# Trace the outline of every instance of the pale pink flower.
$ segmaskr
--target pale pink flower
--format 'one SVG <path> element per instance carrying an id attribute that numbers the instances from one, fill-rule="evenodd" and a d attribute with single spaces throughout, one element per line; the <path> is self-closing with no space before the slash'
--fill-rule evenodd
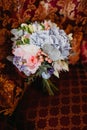
<path id="1" fill-rule="evenodd" d="M 32 44 L 27 44 L 23 45 L 19 45 L 16 49 L 15 47 L 12 53 L 16 56 L 19 56 L 27 60 L 27 58 L 28 58 L 33 55 L 33 56 L 37 56 L 36 55 L 39 49 L 39 47 Z"/>
<path id="2" fill-rule="evenodd" d="M 45 30 L 49 30 L 51 28 L 49 22 L 48 21 L 44 21 L 45 29 Z"/>
<path id="3" fill-rule="evenodd" d="M 51 22 L 50 20 L 48 21 L 45 20 L 44 22 L 45 30 L 49 30 L 51 27 L 56 26 L 57 28 L 57 25 L 56 24 Z"/>
<path id="4" fill-rule="evenodd" d="M 27 59 L 27 63 L 26 64 L 28 67 L 29 71 L 33 74 L 35 73 L 41 64 L 41 63 L 38 59 L 37 57 L 32 55 L 33 56 L 31 56 Z"/>
<path id="5" fill-rule="evenodd" d="M 23 57 L 25 54 L 23 50 L 21 49 L 23 48 L 17 47 L 19 48 L 15 48 L 12 52 L 12 54 L 14 54 L 16 56 Z"/>

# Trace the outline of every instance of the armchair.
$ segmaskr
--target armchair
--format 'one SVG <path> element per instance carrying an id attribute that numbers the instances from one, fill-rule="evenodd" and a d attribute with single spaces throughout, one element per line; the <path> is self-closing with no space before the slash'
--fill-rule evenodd
<path id="1" fill-rule="evenodd" d="M 63 28 L 66 32 L 67 34 L 72 33 L 74 38 L 72 44 L 73 51 L 74 53 L 73 55 L 69 57 L 69 63 L 74 65 L 80 61 L 80 63 L 87 63 L 87 39 L 85 38 L 87 34 L 87 4 L 86 0 L 42 0 L 44 1 L 38 0 L 4 0 L 0 1 L 0 11 L 1 9 L 0 16 L 0 68 L 1 68 L 3 64 L 3 60 L 5 61 L 4 63 L 7 64 L 6 60 L 6 56 L 10 54 L 11 52 L 11 46 L 10 36 L 11 38 L 10 30 L 19 26 L 20 24 L 29 20 L 32 21 L 42 21 L 45 19 L 49 19 L 54 22 L 61 28 Z M 13 87 L 14 89 L 14 85 L 12 81 L 11 84 Z M 3 75 L 3 71 L 1 71 L 2 76 Z M 0 79 L 0 84 L 2 84 L 2 82 Z M 21 85 L 20 85 L 19 89 L 20 90 L 21 89 Z M 7 73 L 9 72 L 7 71 L 6 71 Z M 0 89 L 2 89 L 1 86 Z M 3 103 L 1 102 L 0 102 L 1 104 Z M 9 73 L 7 76 L 8 77 Z"/>

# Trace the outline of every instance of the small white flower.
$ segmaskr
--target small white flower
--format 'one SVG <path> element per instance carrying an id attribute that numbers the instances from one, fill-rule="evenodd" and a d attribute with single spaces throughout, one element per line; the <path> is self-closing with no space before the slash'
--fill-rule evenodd
<path id="1" fill-rule="evenodd" d="M 22 22 L 21 27 L 27 27 L 29 26 L 25 23 L 23 23 Z"/>
<path id="2" fill-rule="evenodd" d="M 69 34 L 68 35 L 70 41 L 73 40 L 73 34 L 71 33 Z"/>

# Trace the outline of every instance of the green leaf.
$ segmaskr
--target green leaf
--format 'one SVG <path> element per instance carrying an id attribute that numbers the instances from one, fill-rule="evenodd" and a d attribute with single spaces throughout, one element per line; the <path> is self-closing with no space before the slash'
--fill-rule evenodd
<path id="1" fill-rule="evenodd" d="M 24 41 L 26 44 L 29 44 L 30 40 L 27 38 L 25 38 Z"/>
<path id="2" fill-rule="evenodd" d="M 25 30 L 29 33 L 32 33 L 29 27 Z"/>
<path id="3" fill-rule="evenodd" d="M 17 40 L 16 43 L 18 45 L 20 45 L 24 43 L 20 40 Z"/>
<path id="4" fill-rule="evenodd" d="M 40 24 L 43 30 L 44 28 L 45 30 L 45 26 L 44 25 L 40 23 Z"/>

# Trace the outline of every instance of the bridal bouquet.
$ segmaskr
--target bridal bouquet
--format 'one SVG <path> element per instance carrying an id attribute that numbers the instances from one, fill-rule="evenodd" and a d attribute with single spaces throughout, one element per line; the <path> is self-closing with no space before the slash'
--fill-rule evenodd
<path id="1" fill-rule="evenodd" d="M 29 82 L 37 77 L 38 77 L 42 78 L 43 82 L 43 88 L 46 88 L 48 91 L 49 95 L 53 95 L 54 94 L 53 89 L 57 89 L 54 84 L 50 81 L 51 76 L 54 75 L 59 78 L 59 75 L 60 71 L 67 71 L 69 70 L 68 65 L 68 57 L 70 54 L 71 47 L 70 43 L 72 39 L 72 34 L 67 35 L 64 31 L 65 30 L 60 29 L 57 25 L 49 20 L 49 21 L 46 20 L 42 22 L 37 22 L 37 21 L 30 23 L 23 23 L 16 29 L 12 29 L 11 32 L 13 36 L 11 39 L 13 41 L 12 50 L 13 57 L 12 60 L 13 63 L 20 72 L 25 74 Z"/>

